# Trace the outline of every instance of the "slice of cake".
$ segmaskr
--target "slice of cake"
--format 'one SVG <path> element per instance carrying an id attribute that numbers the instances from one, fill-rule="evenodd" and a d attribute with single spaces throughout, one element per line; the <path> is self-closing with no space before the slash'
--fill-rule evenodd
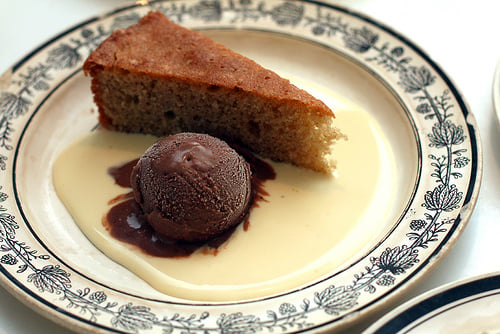
<path id="1" fill-rule="evenodd" d="M 119 131 L 147 133 L 162 136 L 185 131 L 207 133 L 241 144 L 264 157 L 327 173 L 334 169 L 334 162 L 329 156 L 332 144 L 343 135 L 333 127 L 334 114 L 325 104 L 271 71 L 264 68 L 253 61 L 226 48 L 198 32 L 187 29 L 171 22 L 161 12 L 150 12 L 135 25 L 123 30 L 116 31 L 90 54 L 83 67 L 85 74 L 92 77 L 91 88 L 99 111 L 100 123 L 106 128 Z"/>

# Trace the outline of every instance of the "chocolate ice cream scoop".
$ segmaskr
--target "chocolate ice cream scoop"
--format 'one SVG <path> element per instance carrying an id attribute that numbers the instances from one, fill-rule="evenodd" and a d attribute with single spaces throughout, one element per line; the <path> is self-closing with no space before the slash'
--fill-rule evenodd
<path id="1" fill-rule="evenodd" d="M 204 241 L 219 235 L 241 221 L 247 213 L 251 196 L 251 172 L 248 163 L 225 142 L 205 134 L 181 133 L 163 138 L 151 146 L 139 160 L 132 172 L 131 183 L 135 199 L 142 209 L 144 217 L 157 233 L 169 239 L 193 242 Z"/>

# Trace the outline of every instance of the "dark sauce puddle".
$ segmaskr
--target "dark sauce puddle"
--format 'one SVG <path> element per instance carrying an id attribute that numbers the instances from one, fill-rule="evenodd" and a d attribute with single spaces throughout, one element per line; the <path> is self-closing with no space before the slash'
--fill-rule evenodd
<path id="1" fill-rule="evenodd" d="M 197 250 L 203 247 L 202 251 L 216 255 L 218 248 L 229 239 L 239 224 L 215 238 L 201 243 L 190 243 L 165 239 L 157 234 L 145 220 L 141 219 L 141 209 L 134 199 L 132 191 L 109 200 L 110 205 L 114 204 L 103 218 L 103 224 L 114 238 L 138 247 L 147 254 L 160 257 L 183 257 L 188 256 Z M 260 159 L 247 150 L 236 147 L 237 152 L 242 155 L 250 165 L 252 173 L 251 181 L 252 185 L 252 193 L 248 212 L 242 220 L 244 230 L 248 230 L 249 222 L 249 214 L 253 207 L 258 207 L 258 201 L 266 201 L 265 196 L 269 195 L 263 188 L 263 183 L 268 180 L 275 179 L 276 175 L 271 165 Z M 131 188 L 130 177 L 132 170 L 139 159 L 135 159 L 120 166 L 109 168 L 108 172 L 114 179 L 116 184 L 125 188 Z"/>

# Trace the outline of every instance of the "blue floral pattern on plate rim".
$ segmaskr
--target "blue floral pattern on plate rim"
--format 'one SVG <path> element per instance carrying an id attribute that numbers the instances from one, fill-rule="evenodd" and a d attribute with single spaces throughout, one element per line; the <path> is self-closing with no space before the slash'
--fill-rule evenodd
<path id="1" fill-rule="evenodd" d="M 14 66 L 2 79 L 7 78 L 0 91 L 0 267 L 2 282 L 37 301 L 38 305 L 52 310 L 55 316 L 80 328 L 92 328 L 137 333 L 238 333 L 299 332 L 336 327 L 352 320 L 352 314 L 372 309 L 424 273 L 434 259 L 438 258 L 458 236 L 469 218 L 477 198 L 482 170 L 479 139 L 475 122 L 460 94 L 446 75 L 427 55 L 406 38 L 372 19 L 344 8 L 314 1 L 186 0 L 182 1 L 153 1 L 144 6 L 136 5 L 125 7 L 98 18 L 91 19 L 57 36 L 32 52 Z M 420 178 L 427 181 L 418 183 L 407 208 L 392 230 L 400 231 L 397 238 L 389 235 L 370 251 L 368 255 L 341 272 L 305 288 L 282 295 L 241 303 L 202 304 L 142 299 L 91 280 L 71 268 L 41 242 L 23 214 L 16 187 L 15 168 L 23 133 L 41 104 L 71 77 L 80 72 L 81 65 L 88 53 L 114 30 L 134 23 L 150 9 L 160 10 L 172 20 L 196 29 L 251 29 L 284 34 L 322 44 L 366 68 L 399 97 L 404 105 L 418 141 Z M 26 242 L 24 235 L 31 235 L 33 243 Z"/>

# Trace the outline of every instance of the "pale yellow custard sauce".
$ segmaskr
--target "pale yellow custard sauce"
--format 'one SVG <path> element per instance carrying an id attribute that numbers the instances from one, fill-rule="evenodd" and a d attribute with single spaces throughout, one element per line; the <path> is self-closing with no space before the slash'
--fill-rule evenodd
<path id="1" fill-rule="evenodd" d="M 329 95 L 328 104 L 335 105 L 336 124 L 348 137 L 348 141 L 341 140 L 334 146 L 333 154 L 338 162 L 338 168 L 334 175 L 324 175 L 286 164 L 270 162 L 277 175 L 275 180 L 266 181 L 264 188 L 269 194 L 266 202 L 261 202 L 251 212 L 247 232 L 240 226 L 227 242 L 221 246 L 216 254 L 200 251 L 183 258 L 161 258 L 148 255 L 135 247 L 111 237 L 103 224 L 103 216 L 108 212 L 110 200 L 131 190 L 117 186 L 107 172 L 109 167 L 119 165 L 141 156 L 147 147 L 155 141 L 155 137 L 97 130 L 71 145 L 58 157 L 53 170 L 54 183 L 58 195 L 82 231 L 104 254 L 133 272 L 156 289 L 173 297 L 202 301 L 228 301 L 245 300 L 282 293 L 302 286 L 336 272 L 374 244 L 379 236 L 386 231 L 396 187 L 394 175 L 396 171 L 395 159 L 383 132 L 368 113 Z"/>

